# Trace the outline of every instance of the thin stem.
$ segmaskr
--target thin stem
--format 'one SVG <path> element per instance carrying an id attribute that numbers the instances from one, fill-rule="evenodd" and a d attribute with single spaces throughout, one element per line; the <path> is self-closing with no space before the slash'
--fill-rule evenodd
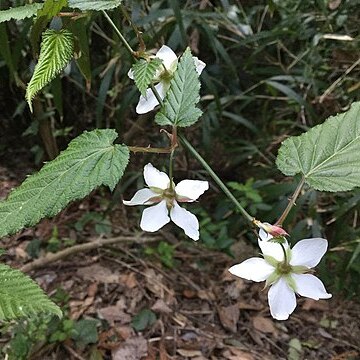
<path id="1" fill-rule="evenodd" d="M 305 182 L 305 178 L 303 176 L 297 187 L 294 193 L 289 200 L 289 202 L 287 206 L 284 211 L 274 225 L 281 226 L 282 226 L 282 224 L 288 215 L 292 208 L 294 206 L 297 199 Z"/>
<path id="2" fill-rule="evenodd" d="M 170 185 L 170 189 L 173 189 L 174 185 L 173 180 L 173 164 L 175 149 L 174 149 L 170 152 L 169 165 L 169 171 Z"/>
<path id="3" fill-rule="evenodd" d="M 288 264 L 287 255 L 286 250 L 283 244 L 281 243 L 279 243 L 282 249 L 283 250 L 285 263 Z"/>
<path id="4" fill-rule="evenodd" d="M 183 146 L 187 148 L 192 154 L 201 164 L 222 190 L 234 204 L 240 212 L 249 222 L 253 222 L 255 219 L 242 207 L 238 201 L 223 182 L 216 174 L 209 165 L 193 147 L 186 139 L 184 136 L 180 135 L 178 137 Z"/>
<path id="5" fill-rule="evenodd" d="M 159 103 L 162 108 L 163 105 L 163 101 L 160 95 L 153 84 L 150 85 L 150 86 L 153 93 Z"/>
<path id="6" fill-rule="evenodd" d="M 103 9 L 102 12 L 120 39 L 123 43 L 126 48 L 130 53 L 133 56 L 135 56 L 135 52 L 131 47 L 120 31 L 109 16 Z"/>
<path id="7" fill-rule="evenodd" d="M 128 146 L 128 148 L 131 152 L 138 153 L 136 152 L 151 153 L 157 153 L 168 154 L 172 152 L 173 150 L 173 148 L 172 147 L 166 148 L 158 148 L 146 147 L 132 146 Z"/>

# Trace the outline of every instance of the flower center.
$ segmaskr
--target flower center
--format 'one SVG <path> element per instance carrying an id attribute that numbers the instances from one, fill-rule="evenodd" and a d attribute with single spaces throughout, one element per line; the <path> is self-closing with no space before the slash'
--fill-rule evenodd
<path id="1" fill-rule="evenodd" d="M 163 191 L 162 196 L 166 201 L 167 207 L 170 210 L 173 206 L 173 202 L 176 196 L 175 190 L 172 188 L 167 188 L 167 189 Z"/>
<path id="2" fill-rule="evenodd" d="M 292 272 L 292 266 L 286 262 L 279 262 L 277 265 L 276 269 L 277 273 L 283 275 L 288 274 Z"/>
<path id="3" fill-rule="evenodd" d="M 172 72 L 168 70 L 165 70 L 160 73 L 159 78 L 160 82 L 170 82 L 170 81 L 173 77 L 173 76 Z"/>

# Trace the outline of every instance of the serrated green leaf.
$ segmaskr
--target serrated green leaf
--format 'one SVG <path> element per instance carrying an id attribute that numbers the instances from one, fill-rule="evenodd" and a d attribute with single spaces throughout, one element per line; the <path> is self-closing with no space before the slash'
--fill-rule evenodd
<path id="1" fill-rule="evenodd" d="M 32 77 L 27 87 L 26 94 L 26 99 L 29 105 L 30 109 L 32 109 L 31 103 L 36 94 L 55 78 L 60 73 L 70 60 L 72 58 L 74 49 L 74 40 L 73 35 L 70 31 L 63 29 L 59 31 L 53 30 L 46 30 L 43 35 L 39 60 L 36 66 Z"/>
<path id="2" fill-rule="evenodd" d="M 18 270 L 10 268 L 10 267 L 4 264 L 0 264 L 0 320 L 6 320 L 15 319 L 21 317 L 34 315 L 41 312 L 52 313 L 62 318 L 62 313 L 59 307 L 48 298 L 40 287 L 29 277 Z"/>
<path id="3" fill-rule="evenodd" d="M 126 146 L 113 143 L 117 136 L 116 130 L 105 129 L 85 132 L 70 142 L 69 146 L 54 160 L 44 165 L 42 169 L 37 173 L 28 177 L 18 188 L 12 191 L 6 200 L 0 203 L 0 238 L 16 232 L 26 226 L 31 226 L 37 223 L 41 218 L 54 216 L 73 200 L 82 198 L 88 195 L 92 190 L 101 185 L 109 186 L 112 191 L 124 173 L 129 157 L 129 151 Z"/>
<path id="4" fill-rule="evenodd" d="M 199 92 L 200 88 L 200 83 L 198 73 L 196 72 L 194 60 L 188 47 L 180 59 L 178 66 L 173 78 L 170 82 L 170 87 L 167 93 L 162 107 L 155 117 L 155 122 L 162 126 L 167 125 L 185 127 L 192 125 L 197 121 L 202 114 L 202 111 L 195 106 L 198 102 L 200 98 Z"/>
<path id="5" fill-rule="evenodd" d="M 142 95 L 145 96 L 147 88 L 148 88 L 153 80 L 157 70 L 162 65 L 162 60 L 158 58 L 154 58 L 149 61 L 142 59 L 138 61 L 132 66 L 132 70 L 135 83 Z"/>
<path id="6" fill-rule="evenodd" d="M 42 8 L 44 4 L 40 3 L 36 3 L 32 4 L 28 4 L 0 11 L 0 23 L 8 21 L 12 19 L 17 20 L 21 20 L 30 17 L 35 16 L 38 10 Z"/>
<path id="7" fill-rule="evenodd" d="M 360 186 L 360 102 L 355 102 L 348 111 L 329 118 L 322 124 L 314 127 L 304 134 L 295 137 L 291 137 L 284 141 L 280 147 L 276 162 L 278 169 L 288 176 L 293 176 L 299 173 L 303 175 L 307 184 L 317 190 L 334 192 L 339 191 L 347 191 Z"/>
<path id="8" fill-rule="evenodd" d="M 34 54 L 38 54 L 38 42 L 42 33 L 49 22 L 55 16 L 60 12 L 63 7 L 67 6 L 67 0 L 45 0 L 42 8 L 37 11 L 36 19 L 31 29 L 30 39 Z"/>
<path id="9" fill-rule="evenodd" d="M 75 8 L 79 9 L 83 11 L 93 10 L 97 11 L 104 10 L 109 10 L 117 7 L 121 4 L 122 0 L 69 0 L 68 3 L 70 8 Z"/>

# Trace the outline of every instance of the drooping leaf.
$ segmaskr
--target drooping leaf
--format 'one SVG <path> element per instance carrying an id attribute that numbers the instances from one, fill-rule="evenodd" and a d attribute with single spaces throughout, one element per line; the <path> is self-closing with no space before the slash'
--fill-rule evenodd
<path id="1" fill-rule="evenodd" d="M 122 0 L 69 0 L 68 3 L 70 8 L 75 8 L 79 9 L 83 11 L 93 10 L 97 11 L 104 10 L 109 10 L 117 7 L 121 4 Z"/>
<path id="2" fill-rule="evenodd" d="M 200 97 L 199 93 L 200 87 L 199 77 L 196 71 L 194 61 L 189 48 L 188 48 L 181 57 L 176 71 L 170 83 L 170 88 L 167 93 L 161 110 L 158 112 L 155 118 L 156 123 L 162 126 L 167 125 L 172 125 L 182 127 L 186 127 L 195 123 L 202 114 L 202 111 L 196 107 Z"/>
<path id="3" fill-rule="evenodd" d="M 289 177 L 301 173 L 305 178 L 306 183 L 317 190 L 334 192 L 339 191 L 347 191 L 360 186 L 360 102 L 355 102 L 348 111 L 329 118 L 322 124 L 316 126 L 300 136 L 291 137 L 284 141 L 280 147 L 276 163 L 279 170 Z"/>
<path id="4" fill-rule="evenodd" d="M 32 109 L 31 101 L 37 93 L 61 72 L 73 56 L 74 44 L 73 34 L 69 31 L 65 29 L 59 31 L 51 30 L 46 30 L 43 35 L 39 60 L 36 66 L 32 77 L 27 87 L 26 94 L 26 99 L 29 105 L 30 109 Z"/>
<path id="5" fill-rule="evenodd" d="M 38 43 L 41 35 L 45 28 L 52 18 L 60 12 L 63 7 L 67 6 L 67 0 L 45 0 L 42 7 L 38 10 L 36 15 L 36 19 L 31 29 L 30 39 L 34 54 L 37 54 L 38 50 Z"/>
<path id="6" fill-rule="evenodd" d="M 8 21 L 12 19 L 17 20 L 21 20 L 36 15 L 37 11 L 42 8 L 43 4 L 41 3 L 35 3 L 33 4 L 26 4 L 22 6 L 15 7 L 0 11 L 0 23 Z"/>
<path id="7" fill-rule="evenodd" d="M 162 60 L 158 58 L 154 58 L 149 61 L 142 59 L 138 61 L 132 66 L 132 70 L 135 83 L 142 95 L 145 96 L 147 88 L 149 87 L 156 73 L 162 62 Z"/>
<path id="8" fill-rule="evenodd" d="M 45 164 L 39 172 L 30 176 L 16 189 L 12 191 L 6 200 L 0 203 L 0 238 L 9 234 L 14 233 L 24 227 L 35 225 L 41 218 L 54 216 L 73 200 L 85 197 L 94 189 L 102 184 L 108 186 L 113 190 L 115 186 L 122 176 L 128 162 L 129 154 L 128 148 L 123 145 L 112 145 L 117 135 L 116 131 L 111 129 L 87 131 L 71 141 L 67 149 L 60 153 L 58 157 L 52 161 Z"/>
<path id="9" fill-rule="evenodd" d="M 4 264 L 0 264 L 0 320 L 6 320 L 15 319 L 21 317 L 34 315 L 42 312 L 54 314 L 62 318 L 62 313 L 59 307 L 48 298 L 40 287 L 29 277 L 18 270 L 10 268 L 10 267 Z"/>

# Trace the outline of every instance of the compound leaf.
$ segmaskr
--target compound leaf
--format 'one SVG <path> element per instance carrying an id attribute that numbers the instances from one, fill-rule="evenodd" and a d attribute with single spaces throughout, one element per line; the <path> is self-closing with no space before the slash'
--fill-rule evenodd
<path id="1" fill-rule="evenodd" d="M 0 11 L 0 23 L 8 21 L 12 19 L 17 20 L 21 20 L 36 15 L 37 11 L 42 8 L 43 4 L 39 3 L 35 3 L 33 4 L 28 4 Z"/>
<path id="2" fill-rule="evenodd" d="M 154 58 L 149 61 L 142 59 L 136 62 L 132 67 L 132 74 L 134 78 L 135 83 L 142 95 L 145 96 L 147 88 L 149 87 L 159 67 L 161 66 L 162 60 L 158 58 Z"/>
<path id="3" fill-rule="evenodd" d="M 12 268 L 4 264 L 0 264 L 0 320 L 9 320 L 19 318 L 25 316 L 30 316 L 42 312 L 54 314 L 62 318 L 62 313 L 59 307 L 49 299 L 38 285 L 29 277 L 18 270 Z"/>
<path id="4" fill-rule="evenodd" d="M 199 76 L 196 70 L 194 60 L 188 47 L 180 59 L 177 70 L 170 82 L 170 87 L 167 93 L 162 107 L 155 117 L 155 122 L 162 126 L 169 125 L 183 127 L 189 126 L 195 123 L 202 114 L 202 111 L 196 107 L 196 105 L 200 98 L 199 92 L 200 86 Z"/>
<path id="5" fill-rule="evenodd" d="M 6 200 L 0 203 L 0 238 L 16 232 L 26 226 L 31 226 L 37 223 L 41 218 L 54 216 L 64 208 L 67 204 L 76 199 L 80 199 L 88 195 L 92 190 L 101 185 L 106 185 L 113 189 L 122 176 L 129 160 L 129 151 L 126 146 L 113 143 L 117 136 L 116 130 L 105 129 L 85 132 L 70 142 L 69 146 L 54 160 L 45 164 L 39 172 L 30 176 L 16 189 L 12 191 Z"/>
<path id="6" fill-rule="evenodd" d="M 290 176 L 300 173 L 304 177 L 307 184 L 311 186 L 316 190 L 334 192 L 341 191 L 347 191 L 360 186 L 360 102 L 355 102 L 348 111 L 329 118 L 322 124 L 316 126 L 300 136 L 291 137 L 284 141 L 280 147 L 276 162 L 277 166 L 285 175 Z"/>
<path id="7" fill-rule="evenodd" d="M 69 0 L 68 3 L 69 7 L 79 9 L 83 11 L 93 10 L 97 11 L 104 10 L 109 10 L 117 7 L 121 4 L 122 0 Z"/>
<path id="8" fill-rule="evenodd" d="M 74 46 L 74 40 L 73 35 L 70 31 L 63 29 L 59 31 L 53 30 L 46 30 L 43 34 L 39 59 L 34 71 L 33 75 L 27 87 L 26 94 L 26 99 L 29 105 L 30 109 L 32 109 L 32 105 L 31 103 L 36 94 L 55 78 L 64 68 L 73 56 Z"/>

